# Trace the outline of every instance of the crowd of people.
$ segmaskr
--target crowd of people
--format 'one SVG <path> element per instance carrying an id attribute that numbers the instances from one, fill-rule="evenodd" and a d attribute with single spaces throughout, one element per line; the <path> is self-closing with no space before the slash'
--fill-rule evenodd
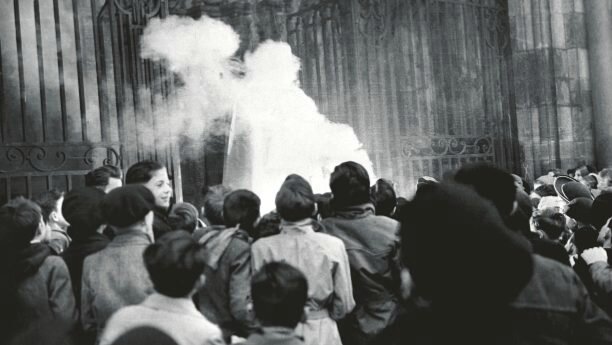
<path id="1" fill-rule="evenodd" d="M 171 182 L 165 166 L 151 160 L 133 164 L 125 174 L 115 166 L 103 166 L 86 174 L 86 186 L 66 191 L 50 190 L 30 200 L 19 196 L 0 207 L 0 303 L 2 344 L 180 344 L 306 345 L 443 344 L 612 344 L 612 170 L 595 171 L 587 165 L 563 172 L 554 170 L 532 182 L 486 164 L 465 165 L 441 181 L 426 176 L 419 179 L 415 194 L 408 199 L 397 195 L 393 182 L 382 178 L 373 183 L 363 166 L 351 161 L 338 164 L 330 176 L 330 193 L 315 194 L 307 180 L 298 175 L 289 175 L 276 192 L 275 211 L 260 215 L 260 198 L 250 190 L 234 190 L 222 185 L 204 187 L 202 210 L 189 203 L 173 203 Z"/>

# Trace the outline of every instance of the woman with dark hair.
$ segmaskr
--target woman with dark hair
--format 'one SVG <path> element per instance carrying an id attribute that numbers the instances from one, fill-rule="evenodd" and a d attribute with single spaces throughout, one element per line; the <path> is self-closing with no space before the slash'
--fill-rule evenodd
<path id="1" fill-rule="evenodd" d="M 157 239 L 166 233 L 172 231 L 168 218 L 173 190 L 169 179 L 166 167 L 159 163 L 154 161 L 141 161 L 131 166 L 126 173 L 126 184 L 142 184 L 152 192 L 155 197 L 155 204 L 153 230 L 154 238 Z"/>

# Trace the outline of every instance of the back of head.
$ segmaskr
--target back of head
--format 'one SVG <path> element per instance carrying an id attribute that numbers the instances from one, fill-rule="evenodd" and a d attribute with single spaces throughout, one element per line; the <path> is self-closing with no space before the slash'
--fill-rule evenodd
<path id="1" fill-rule="evenodd" d="M 109 182 L 110 178 L 122 179 L 122 172 L 120 168 L 113 165 L 104 165 L 89 172 L 85 175 L 85 186 L 89 186 L 103 189 Z"/>
<path id="2" fill-rule="evenodd" d="M 164 295 L 171 297 L 188 297 L 193 290 L 204 269 L 204 264 L 199 253 L 201 249 L 197 242 L 193 239 L 191 235 L 185 231 L 173 231 L 166 234 L 154 243 L 148 246 L 143 255 L 145 264 L 156 291 Z"/>
<path id="3" fill-rule="evenodd" d="M 598 186 L 599 182 L 595 174 L 590 174 L 588 175 L 583 177 L 583 181 L 585 185 L 586 186 L 591 189 L 596 189 Z"/>
<path id="4" fill-rule="evenodd" d="M 234 227 L 240 224 L 240 228 L 245 230 L 251 232 L 260 214 L 260 205 L 261 203 L 259 197 L 251 191 L 242 189 L 234 191 L 228 194 L 224 200 L 223 213 L 225 225 L 228 227 Z"/>
<path id="5" fill-rule="evenodd" d="M 534 217 L 537 229 L 543 231 L 550 240 L 556 240 L 560 238 L 562 234 L 566 231 L 566 221 L 565 216 L 561 213 L 554 209 L 547 208 L 541 211 L 538 215 Z"/>
<path id="6" fill-rule="evenodd" d="M 584 250 L 600 246 L 603 244 L 598 243 L 598 239 L 599 231 L 593 227 L 589 225 L 577 228 L 574 233 L 574 243 L 576 247 L 578 254 L 581 254 Z"/>
<path id="7" fill-rule="evenodd" d="M 542 185 L 535 189 L 535 193 L 541 197 L 554 196 L 558 196 L 558 195 L 554 187 L 554 185 L 550 184 L 544 184 L 546 185 Z"/>
<path id="8" fill-rule="evenodd" d="M 194 205 L 186 202 L 182 202 L 184 203 L 179 203 L 173 206 L 168 216 L 168 222 L 173 230 L 184 230 L 190 233 L 194 232 L 198 225 L 198 212 Z"/>
<path id="9" fill-rule="evenodd" d="M 397 201 L 396 194 L 392 182 L 384 179 L 379 179 L 374 186 L 372 186 L 370 191 L 372 200 L 374 204 L 377 215 L 381 215 L 390 217 L 393 213 L 397 205 Z"/>
<path id="10" fill-rule="evenodd" d="M 177 342 L 167 334 L 156 328 L 147 326 L 141 326 L 132 329 L 124 333 L 115 340 L 113 341 L 112 345 L 177 345 Z"/>
<path id="11" fill-rule="evenodd" d="M 287 221 L 298 221 L 313 216 L 315 209 L 315 198 L 311 186 L 305 179 L 298 175 L 293 174 L 288 176 L 282 185 L 275 198 L 276 209 L 281 218 Z"/>
<path id="12" fill-rule="evenodd" d="M 129 227 L 143 220 L 147 214 L 155 208 L 155 199 L 151 191 L 144 186 L 138 184 L 136 185 L 126 185 L 115 189 L 105 195 L 100 204 L 102 215 L 108 224 L 120 229 Z"/>
<path id="13" fill-rule="evenodd" d="M 225 186 L 221 185 L 216 185 L 214 186 L 208 187 L 202 190 L 202 194 L 204 195 L 204 210 L 205 216 L 209 223 L 213 225 L 224 225 L 223 210 L 223 206 L 225 197 L 231 192 L 231 189 Z"/>
<path id="14" fill-rule="evenodd" d="M 1 241 L 2 248 L 12 251 L 21 248 L 27 247 L 36 234 L 42 218 L 42 213 L 40 207 L 35 203 L 22 197 L 18 197 L 11 200 L 0 208 L 0 227 L 2 228 Z"/>
<path id="15" fill-rule="evenodd" d="M 51 190 L 43 192 L 34 198 L 33 201 L 39 205 L 42 213 L 43 219 L 45 222 L 49 222 L 49 217 L 57 208 L 58 201 L 65 196 L 63 192 L 56 189 L 51 189 Z"/>
<path id="16" fill-rule="evenodd" d="M 302 272 L 288 264 L 281 262 L 273 262 L 265 265 L 252 277 L 251 290 L 254 311 L 257 318 L 264 326 L 277 326 L 291 328 L 295 328 L 302 318 L 307 297 L 308 289 L 308 284 L 306 278 Z"/>
<path id="17" fill-rule="evenodd" d="M 328 218 L 329 217 L 333 215 L 333 210 L 331 206 L 331 203 L 332 197 L 331 193 L 325 193 L 323 194 L 316 194 L 314 195 L 317 206 L 317 208 L 318 216 L 322 219 Z"/>
<path id="18" fill-rule="evenodd" d="M 64 217 L 69 224 L 68 233 L 75 242 L 79 242 L 82 239 L 86 238 L 97 230 L 105 221 L 100 208 L 100 204 L 105 195 L 103 191 L 94 187 L 84 187 L 70 190 L 65 196 L 62 206 L 62 213 Z"/>
<path id="19" fill-rule="evenodd" d="M 572 200 L 568 203 L 566 207 L 565 214 L 569 217 L 574 219 L 584 224 L 590 224 L 590 212 L 593 202 L 590 198 L 579 197 Z"/>
<path id="20" fill-rule="evenodd" d="M 334 207 L 340 208 L 363 204 L 370 202 L 370 184 L 369 175 L 365 168 L 356 162 L 348 161 L 336 166 L 330 177 L 330 186 L 333 196 L 332 200 Z"/>
<path id="21" fill-rule="evenodd" d="M 530 247 L 526 239 L 506 228 L 500 216 L 491 203 L 481 197 L 472 189 L 461 185 L 442 183 L 423 190 L 418 190 L 414 199 L 404 210 L 401 221 L 401 238 L 403 261 L 409 269 L 420 291 L 438 305 L 457 310 L 463 307 L 476 308 L 485 308 L 503 305 L 515 298 L 529 280 L 533 271 Z M 449 269 L 449 265 L 458 260 L 462 262 L 461 269 Z M 460 281 L 462 284 L 448 284 L 453 281 Z M 435 217 L 431 217 L 431 211 L 435 209 Z"/>
<path id="22" fill-rule="evenodd" d="M 254 240 L 275 235 L 280 233 L 281 218 L 277 212 L 270 212 L 262 216 L 254 230 L 253 235 Z"/>
<path id="23" fill-rule="evenodd" d="M 514 179 L 511 174 L 498 168 L 484 164 L 478 164 L 476 165 L 468 165 L 461 168 L 457 171 L 454 177 L 455 181 L 472 187 L 479 195 L 493 203 L 502 217 L 506 217 L 511 214 L 516 197 L 516 187 L 514 183 Z"/>
<path id="24" fill-rule="evenodd" d="M 128 184 L 147 183 L 152 177 L 154 172 L 160 170 L 164 168 L 164 166 L 157 162 L 148 160 L 136 163 L 129 168 L 126 174 L 125 183 Z"/>

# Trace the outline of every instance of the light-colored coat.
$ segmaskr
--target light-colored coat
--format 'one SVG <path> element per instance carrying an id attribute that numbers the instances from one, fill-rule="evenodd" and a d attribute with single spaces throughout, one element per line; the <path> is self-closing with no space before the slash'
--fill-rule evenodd
<path id="1" fill-rule="evenodd" d="M 283 261 L 301 270 L 308 280 L 307 321 L 299 326 L 297 332 L 302 334 L 305 344 L 316 344 L 337 345 L 342 344 L 335 320 L 341 319 L 354 308 L 355 304 L 353 297 L 349 263 L 348 258 L 344 245 L 341 240 L 329 235 L 313 232 L 312 221 L 307 220 L 293 223 L 283 222 L 280 234 L 258 240 L 252 246 L 252 270 L 256 272 L 268 262 Z"/>

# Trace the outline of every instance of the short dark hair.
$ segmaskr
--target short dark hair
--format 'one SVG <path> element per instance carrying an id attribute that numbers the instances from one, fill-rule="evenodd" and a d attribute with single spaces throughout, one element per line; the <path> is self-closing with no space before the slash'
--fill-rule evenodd
<path id="1" fill-rule="evenodd" d="M 587 184 L 588 182 L 588 188 L 592 189 L 596 189 L 598 186 L 598 179 L 594 176 L 590 174 L 588 175 L 583 177 L 583 179 Z"/>
<path id="2" fill-rule="evenodd" d="M 170 226 L 173 230 L 184 230 L 188 232 L 193 233 L 198 226 L 198 212 L 194 205 L 187 202 L 183 202 L 174 205 L 170 211 L 168 218 L 168 222 Z"/>
<path id="3" fill-rule="evenodd" d="M 296 221 L 308 218 L 312 216 L 315 210 L 315 198 L 310 184 L 302 177 L 295 174 L 293 174 L 288 176 L 278 192 L 275 199 L 276 209 L 281 218 L 288 221 Z"/>
<path id="4" fill-rule="evenodd" d="M 370 202 L 370 182 L 368 173 L 362 165 L 352 161 L 348 161 L 336 166 L 330 177 L 330 186 L 333 196 L 332 202 L 335 207 L 344 207 L 362 204 Z"/>
<path id="5" fill-rule="evenodd" d="M 201 248 L 188 232 L 180 230 L 170 232 L 161 237 L 154 243 L 148 246 L 143 254 L 144 261 L 152 282 L 156 291 L 164 295 L 171 297 L 186 297 L 193 289 L 198 278 L 202 275 L 204 268 L 204 263 L 201 259 L 200 252 Z"/>
<path id="6" fill-rule="evenodd" d="M 128 184 L 143 183 L 147 183 L 152 177 L 154 172 L 165 168 L 165 166 L 155 161 L 149 160 L 145 160 L 134 164 L 129 168 L 126 174 L 125 183 Z"/>
<path id="7" fill-rule="evenodd" d="M 56 211 L 58 201 L 64 196 L 64 192 L 57 189 L 51 189 L 51 190 L 43 192 L 34 198 L 33 201 L 40 206 L 41 211 L 44 222 L 48 222 L 51 213 Z"/>
<path id="8" fill-rule="evenodd" d="M 315 194 L 315 199 L 317 206 L 317 211 L 320 218 L 323 219 L 327 218 L 333 215 L 333 210 L 331 205 L 331 201 L 332 197 L 331 193 L 325 193 L 321 194 Z"/>
<path id="9" fill-rule="evenodd" d="M 278 213 L 273 211 L 268 213 L 261 217 L 260 221 L 258 223 L 253 232 L 253 239 L 256 240 L 278 234 L 280 233 L 281 218 Z"/>
<path id="10" fill-rule="evenodd" d="M 291 328 L 295 328 L 300 321 L 303 315 L 308 292 L 308 285 L 307 280 L 302 272 L 290 265 L 282 262 L 272 262 L 265 265 L 257 272 L 253 275 L 251 286 L 251 291 L 255 315 L 264 326 L 278 326 Z"/>
<path id="11" fill-rule="evenodd" d="M 99 187 L 101 188 L 107 186 L 110 178 L 122 179 L 122 171 L 119 167 L 112 165 L 104 165 L 88 172 L 85 176 L 85 186 Z"/>
<path id="12" fill-rule="evenodd" d="M 22 197 L 18 197 L 11 200 L 0 208 L 0 225 L 7 228 L 13 235 L 10 239 L 11 244 L 20 247 L 27 246 L 37 233 L 42 215 L 40 207 L 34 202 Z"/>
<path id="13" fill-rule="evenodd" d="M 207 220 L 213 225 L 224 225 L 223 210 L 224 200 L 227 195 L 231 192 L 230 188 L 223 185 L 213 185 L 215 186 L 206 187 L 202 189 L 202 193 L 204 196 L 204 214 Z"/>
<path id="14" fill-rule="evenodd" d="M 505 218 L 511 214 L 516 197 L 516 188 L 514 179 L 510 173 L 496 167 L 486 164 L 465 165 L 457 171 L 454 177 L 455 181 L 465 185 L 471 186 L 479 195 L 493 203 L 502 217 Z"/>
<path id="15" fill-rule="evenodd" d="M 376 215 L 381 215 L 390 217 L 397 205 L 397 198 L 391 182 L 387 180 L 383 179 L 379 179 L 374 186 L 372 186 L 370 191 L 372 200 L 375 206 Z"/>
<path id="16" fill-rule="evenodd" d="M 232 192 L 227 195 L 224 200 L 223 211 L 225 226 L 229 227 L 233 227 L 240 224 L 241 229 L 251 232 L 257 219 L 260 214 L 260 199 L 256 194 L 248 190 L 241 189 Z"/>

